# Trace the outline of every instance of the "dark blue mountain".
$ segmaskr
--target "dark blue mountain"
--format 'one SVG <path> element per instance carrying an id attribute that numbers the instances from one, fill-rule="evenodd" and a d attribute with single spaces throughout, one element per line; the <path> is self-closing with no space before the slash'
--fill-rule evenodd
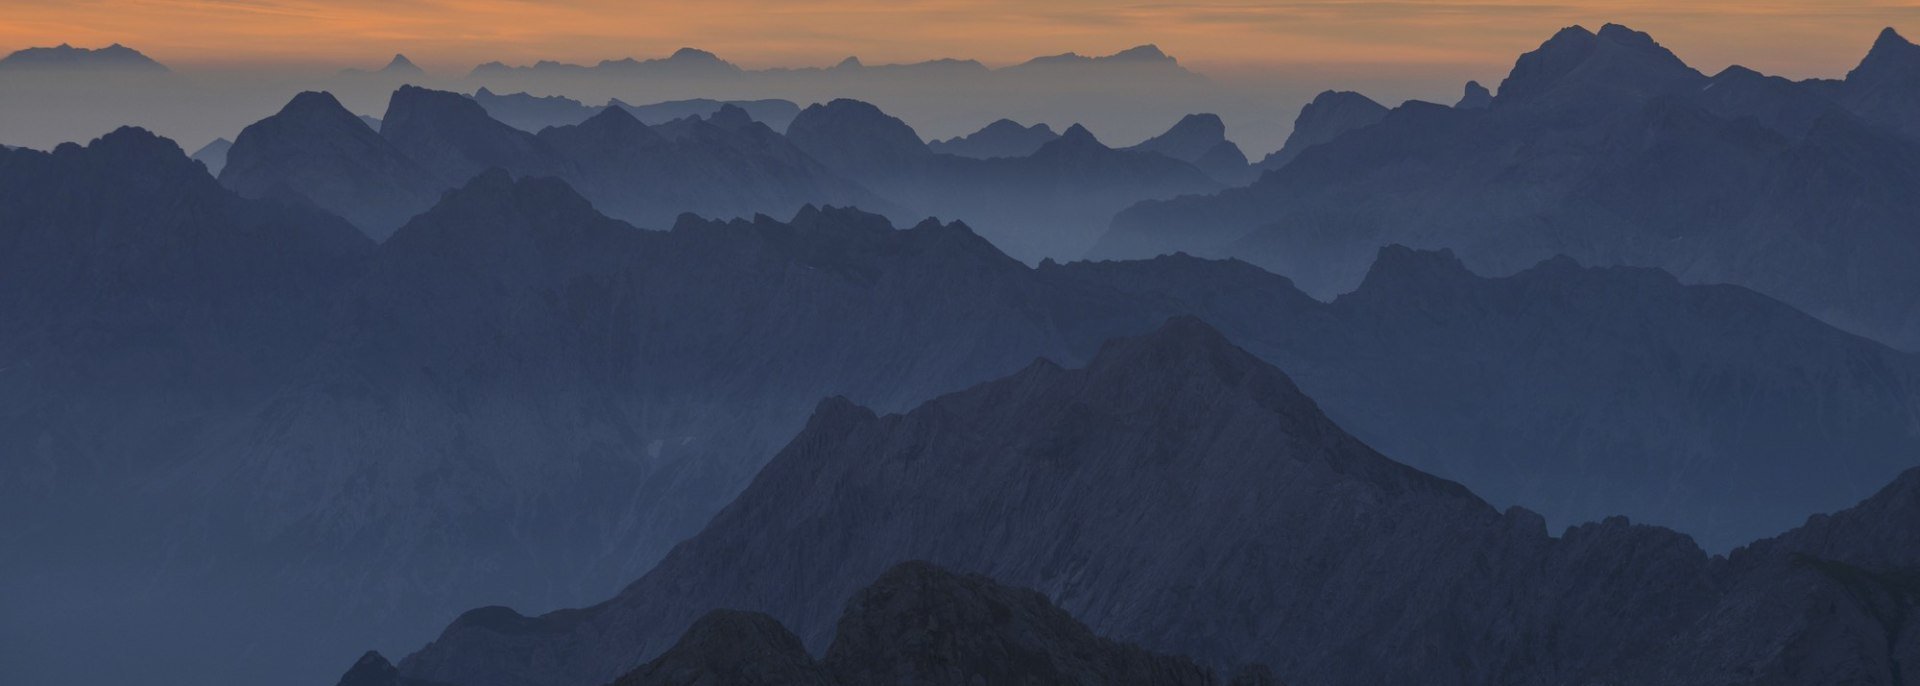
<path id="1" fill-rule="evenodd" d="M 1207 666 L 1263 661 L 1284 681 L 1307 683 L 1713 683 L 1890 684 L 1915 653 L 1904 617 L 1918 604 L 1901 572 L 1912 564 L 1918 469 L 1856 507 L 1722 559 L 1710 558 L 1683 535 L 1614 518 L 1549 537 L 1538 515 L 1519 508 L 1498 512 L 1463 487 L 1395 463 L 1341 430 L 1285 376 L 1194 318 L 1176 318 L 1148 335 L 1110 342 L 1082 369 L 1066 369 L 1041 359 L 1015 375 L 939 398 L 906 413 L 881 415 L 839 397 L 820 402 L 807 426 L 703 532 L 678 546 L 661 564 L 606 602 L 531 618 L 497 606 L 467 613 L 400 666 L 404 675 L 474 686 L 602 683 L 668 650 L 679 627 L 717 607 L 766 613 L 842 670 L 895 675 L 944 661 L 895 660 L 887 650 L 844 651 L 849 633 L 882 643 L 917 625 L 966 632 L 969 622 L 840 621 L 836 640 L 833 620 L 849 597 L 856 608 L 875 604 L 856 584 L 903 560 L 920 559 L 1038 590 L 1096 632 L 1158 651 L 1188 653 Z"/>

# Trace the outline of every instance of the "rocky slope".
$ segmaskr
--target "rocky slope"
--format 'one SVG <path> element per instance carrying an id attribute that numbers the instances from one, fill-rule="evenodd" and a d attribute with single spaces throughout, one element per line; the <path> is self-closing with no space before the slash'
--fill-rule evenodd
<path id="1" fill-rule="evenodd" d="M 1312 683 L 1896 683 L 1911 600 L 1898 594 L 1850 594 L 1847 564 L 1868 580 L 1910 564 L 1916 470 L 1856 508 L 1720 560 L 1706 556 L 1684 536 L 1614 518 L 1549 537 L 1537 515 L 1517 508 L 1499 513 L 1458 485 L 1394 463 L 1340 430 L 1284 376 L 1194 319 L 1174 319 L 1153 334 L 1111 342 L 1083 369 L 1067 370 L 1042 360 L 1007 378 L 938 399 L 905 414 L 880 416 L 840 398 L 821 402 L 805 430 L 702 532 L 617 596 L 596 606 L 529 618 L 498 607 L 469 612 L 401 666 L 406 675 L 469 685 L 601 683 L 668 649 L 677 628 L 717 606 L 765 612 L 815 648 L 827 646 L 836 608 L 857 592 L 854 584 L 904 559 L 923 559 L 1039 590 L 1098 633 L 1216 665 L 1261 661 L 1289 681 Z M 1762 590 L 1790 607 L 1846 601 L 1840 614 L 1798 615 L 1754 602 Z M 1846 544 L 1807 547 L 1805 539 Z"/>

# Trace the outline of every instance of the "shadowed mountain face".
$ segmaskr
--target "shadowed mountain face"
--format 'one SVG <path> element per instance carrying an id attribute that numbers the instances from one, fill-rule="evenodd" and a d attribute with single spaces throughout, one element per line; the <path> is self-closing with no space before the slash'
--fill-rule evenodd
<path id="1" fill-rule="evenodd" d="M 372 245 L 349 225 L 333 216 L 238 198 L 225 190 L 173 143 L 138 129 L 120 129 L 83 146 L 68 144 L 49 152 L 0 150 L 0 307 L 0 456 L 0 548 L 0 617 L 0 635 L 11 679 L 37 683 L 99 683 L 155 674 L 189 635 L 218 635 L 222 618 L 208 618 L 201 589 L 166 584 L 186 564 L 167 562 L 179 546 L 212 534 L 205 524 L 188 525 L 181 515 L 209 483 L 180 484 L 173 478 L 205 457 L 202 447 L 276 390 L 325 331 L 331 295 L 360 274 Z M 233 641 L 204 647 L 209 658 L 193 670 L 202 675 L 221 674 Z M 121 644 L 125 662 L 100 658 L 100 640 Z"/>
<path id="2" fill-rule="evenodd" d="M 1301 151 L 1296 158 L 1251 186 L 1210 196 L 1140 204 L 1118 215 L 1096 256 L 1141 256 L 1176 251 L 1239 257 L 1294 277 L 1310 292 L 1326 298 L 1357 285 L 1379 244 L 1451 248 L 1478 271 L 1507 274 L 1560 253 L 1588 263 L 1660 267 L 1691 283 L 1736 283 L 1767 293 L 1837 325 L 1906 349 L 1920 347 L 1920 273 L 1906 267 L 1920 257 L 1920 204 L 1908 190 L 1920 182 L 1920 147 L 1823 98 L 1817 86 L 1778 82 L 1750 83 L 1737 72 L 1710 81 L 1641 33 L 1610 25 L 1597 33 L 1570 27 L 1518 61 L 1489 109 L 1465 110 L 1409 102 L 1373 124 Z"/>
<path id="3" fill-rule="evenodd" d="M 826 645 L 836 609 L 850 596 L 856 608 L 876 604 L 853 585 L 904 559 L 924 559 L 1039 590 L 1097 632 L 1154 650 L 1191 654 L 1207 665 L 1265 661 L 1284 679 L 1309 683 L 1709 683 L 1734 678 L 1816 684 L 1880 683 L 1911 650 L 1899 643 L 1911 628 L 1873 616 L 1902 617 L 1914 599 L 1897 595 L 1847 597 L 1849 568 L 1868 578 L 1911 563 L 1912 552 L 1884 555 L 1913 539 L 1913 520 L 1875 515 L 1911 513 L 1916 470 L 1856 508 L 1718 562 L 1675 533 L 1613 519 L 1548 538 L 1537 515 L 1516 508 L 1501 515 L 1460 486 L 1396 464 L 1340 430 L 1285 376 L 1191 318 L 1172 320 L 1153 334 L 1109 343 L 1083 370 L 1037 362 L 1016 375 L 935 400 L 903 415 L 880 416 L 840 398 L 822 402 L 801 434 L 703 531 L 616 597 L 593 607 L 527 619 L 500 607 L 470 612 L 401 666 L 405 674 L 474 686 L 600 683 L 669 648 L 674 630 L 716 606 L 765 612 L 815 648 Z M 1841 602 L 1838 614 L 1809 617 L 1780 613 L 1725 631 L 1712 626 L 1731 613 L 1772 611 L 1753 604 L 1753 589 L 1772 589 L 1786 605 Z M 845 619 L 829 656 L 888 664 L 887 651 L 841 651 L 849 636 L 892 636 L 904 628 L 853 632 Z"/>
<path id="4" fill-rule="evenodd" d="M 906 562 L 891 568 L 849 601 L 825 660 L 816 662 L 798 639 L 767 614 L 718 610 L 701 617 L 665 654 L 615 681 L 615 686 L 739 686 L 776 685 L 857 686 L 908 683 L 936 686 L 966 686 L 979 683 L 1010 684 L 1205 686 L 1221 683 L 1210 671 L 1184 658 L 1162 656 L 1098 637 L 1041 594 L 1028 590 L 1008 588 L 977 575 L 959 575 L 923 562 Z M 1251 683 L 1257 667 L 1235 684 Z"/>
<path id="5" fill-rule="evenodd" d="M 979 159 L 933 152 L 906 123 L 866 103 L 843 99 L 805 109 L 789 128 L 788 138 L 809 155 L 915 213 L 961 217 L 1011 256 L 1031 262 L 1047 257 L 1074 259 L 1087 249 L 1112 213 L 1141 199 L 1207 191 L 1222 186 L 1193 165 L 1161 154 L 1108 148 L 1083 127 L 1075 125 L 1028 156 Z"/>
<path id="6" fill-rule="evenodd" d="M 296 96 L 278 113 L 244 129 L 226 153 L 226 162 L 220 173 L 221 184 L 246 197 L 274 199 L 336 212 L 377 240 L 385 239 L 391 230 L 434 203 L 447 182 L 447 173 L 437 173 L 419 164 L 326 93 L 308 92 Z"/>

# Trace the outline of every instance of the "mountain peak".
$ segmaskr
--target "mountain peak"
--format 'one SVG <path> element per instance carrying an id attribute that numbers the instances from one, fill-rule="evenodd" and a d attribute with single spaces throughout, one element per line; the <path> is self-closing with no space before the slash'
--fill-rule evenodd
<path id="1" fill-rule="evenodd" d="M 1118 52 L 1111 56 L 1111 59 L 1130 61 L 1155 62 L 1170 62 L 1174 60 L 1154 44 L 1143 44 Z"/>
<path id="2" fill-rule="evenodd" d="M 715 112 L 707 117 L 708 122 L 727 129 L 736 129 L 740 127 L 751 125 L 754 121 L 749 113 L 744 109 L 732 103 L 723 103 Z"/>
<path id="3" fill-rule="evenodd" d="M 907 123 L 866 102 L 847 98 L 838 98 L 823 104 L 816 103 L 801 111 L 788 125 L 786 135 L 793 144 L 830 168 L 855 174 L 884 173 L 912 163 L 930 153 L 926 144 Z"/>
<path id="4" fill-rule="evenodd" d="M 1504 100 L 1542 100 L 1551 94 L 1556 102 L 1586 103 L 1595 97 L 1606 98 L 1624 95 L 1642 99 L 1685 81 L 1696 81 L 1704 78 L 1649 35 L 1617 24 L 1606 24 L 1597 35 L 1579 26 L 1565 27 L 1535 50 L 1521 55 L 1500 87 L 1498 98 Z"/>
<path id="5" fill-rule="evenodd" d="M 1480 109 L 1489 106 L 1492 101 L 1492 93 L 1477 81 L 1470 80 L 1465 85 L 1463 95 L 1455 105 L 1456 109 Z"/>
<path id="6" fill-rule="evenodd" d="M 1087 144 L 1100 145 L 1099 141 L 1086 127 L 1079 123 L 1074 123 L 1059 136 L 1059 142 L 1074 144 Z"/>
<path id="7" fill-rule="evenodd" d="M 1858 66 L 1848 74 L 1847 80 L 1851 82 L 1897 80 L 1905 80 L 1920 74 L 1920 47 L 1910 42 L 1890 26 L 1881 31 L 1867 54 Z"/>
<path id="8" fill-rule="evenodd" d="M 296 94 L 275 116 L 298 118 L 322 118 L 340 120 L 351 120 L 359 124 L 359 118 L 348 110 L 329 91 L 304 91 Z"/>
<path id="9" fill-rule="evenodd" d="M 338 682 L 338 686 L 390 686 L 399 682 L 399 672 L 383 655 L 376 651 L 368 651 L 360 657 Z"/>
<path id="10" fill-rule="evenodd" d="M 1903 49 L 1915 45 L 1906 39 L 1891 26 L 1884 28 L 1877 36 L 1871 50 L 1896 49 Z"/>
<path id="11" fill-rule="evenodd" d="M 682 47 L 670 55 L 667 59 L 674 62 L 722 63 L 722 61 L 715 53 L 691 47 Z"/>
<path id="12" fill-rule="evenodd" d="M 412 62 L 403 54 L 396 53 L 387 65 L 381 70 L 383 73 L 396 74 L 420 74 L 425 72 Z"/>
<path id="13" fill-rule="evenodd" d="M 838 69 L 857 69 L 865 66 L 857 56 L 848 56 L 834 66 Z"/>
<path id="14" fill-rule="evenodd" d="M 498 268 L 524 262 L 530 253 L 592 245 L 606 245 L 606 240 L 583 240 L 582 236 L 637 233 L 631 226 L 604 216 L 565 182 L 552 177 L 513 177 L 508 171 L 496 167 L 485 170 L 460 187 L 447 193 L 433 207 L 409 221 L 391 236 L 385 247 L 398 251 L 431 254 L 437 259 L 451 259 Z"/>
<path id="15" fill-rule="evenodd" d="M 1228 168 L 1234 165 L 1229 158 L 1238 157 L 1238 167 L 1245 167 L 1244 155 L 1226 139 L 1226 126 L 1218 115 L 1207 113 L 1187 114 L 1164 133 L 1136 145 L 1132 149 L 1156 153 L 1195 164 L 1212 154 L 1221 156 Z"/>

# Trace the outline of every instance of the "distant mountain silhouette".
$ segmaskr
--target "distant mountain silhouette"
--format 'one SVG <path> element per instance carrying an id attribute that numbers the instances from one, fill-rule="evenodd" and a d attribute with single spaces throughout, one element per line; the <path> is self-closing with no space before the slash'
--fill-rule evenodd
<path id="1" fill-rule="evenodd" d="M 1110 65 L 1149 66 L 1157 68 L 1176 69 L 1184 71 L 1174 58 L 1164 53 L 1155 45 L 1148 44 L 1131 48 L 1106 56 L 1084 56 L 1071 52 L 1056 55 L 1039 57 L 1005 68 L 1011 71 L 1030 71 L 1051 69 L 1097 67 Z"/>
<path id="2" fill-rule="evenodd" d="M 541 61 L 530 67 L 511 67 L 499 62 L 492 62 L 478 66 L 470 74 L 475 77 L 487 77 L 526 71 L 535 73 L 546 72 L 575 72 L 588 70 L 625 76 L 654 76 L 684 78 L 723 78 L 740 74 L 741 68 L 709 52 L 689 47 L 680 49 L 665 58 L 638 60 L 631 58 L 602 61 L 592 67 L 548 61 Z"/>
<path id="3" fill-rule="evenodd" d="M 866 187 L 920 215 L 959 216 L 1009 254 L 1029 262 L 1052 256 L 1070 260 L 1084 251 L 1113 212 L 1140 199 L 1204 192 L 1222 185 L 1191 164 L 1155 153 L 1112 149 L 1099 142 L 1086 128 L 1076 124 L 1026 157 L 979 159 L 933 152 L 906 123 L 867 103 L 841 98 L 804 109 L 789 128 L 788 138 L 808 154 Z"/>
<path id="4" fill-rule="evenodd" d="M 606 109 L 579 124 L 549 127 L 536 136 L 489 117 L 481 102 L 499 102 L 498 96 L 482 95 L 477 99 L 405 85 L 395 92 L 377 132 L 366 127 L 327 93 L 305 93 L 295 98 L 281 113 L 253 125 L 240 136 L 222 183 L 248 197 L 269 197 L 313 206 L 342 215 L 376 239 L 384 239 L 411 217 L 433 205 L 442 193 L 495 166 L 520 175 L 556 176 L 567 179 L 610 214 L 653 228 L 668 228 L 683 211 L 733 217 L 763 212 L 790 213 L 811 202 L 855 203 L 887 212 L 895 206 L 820 164 L 736 106 L 722 104 L 705 120 L 691 117 L 661 125 L 658 132 L 639 122 L 623 108 Z"/>
<path id="5" fill-rule="evenodd" d="M 771 617 L 757 613 L 717 610 L 696 621 L 672 648 L 653 661 L 614 681 L 615 686 L 722 685 L 795 685 L 843 686 L 909 683 L 960 686 L 978 683 L 1121 684 L 1204 686 L 1223 683 L 1211 671 L 1183 658 L 1162 656 L 1097 637 L 1038 592 L 1004 587 L 982 576 L 956 574 L 923 562 L 905 562 L 887 571 L 849 601 L 825 660 L 815 661 L 798 639 Z M 1256 668 L 1235 684 L 1250 683 Z"/>
<path id="6" fill-rule="evenodd" d="M 418 78 L 426 75 L 425 71 L 416 65 L 403 54 L 395 54 L 388 64 L 377 70 L 370 71 L 353 68 L 343 70 L 342 74 L 348 76 L 377 76 L 403 78 Z"/>
<path id="7" fill-rule="evenodd" d="M 1338 91 L 1323 91 L 1304 107 L 1296 118 L 1291 133 L 1281 149 L 1268 155 L 1256 165 L 1259 170 L 1276 169 L 1291 161 L 1305 149 L 1328 142 L 1347 132 L 1376 124 L 1388 114 L 1387 108 L 1358 93 Z"/>
<path id="8" fill-rule="evenodd" d="M 708 118 L 728 103 L 741 108 L 755 120 L 765 123 L 776 132 L 782 132 L 800 108 L 788 100 L 721 101 L 706 99 L 671 101 L 645 105 L 631 105 L 614 98 L 607 106 L 588 106 L 575 99 L 558 96 L 537 97 L 525 93 L 497 94 L 482 86 L 472 96 L 492 117 L 517 128 L 536 133 L 547 127 L 578 124 L 610 107 L 621 107 L 647 125 L 657 125 L 688 117 Z"/>
<path id="9" fill-rule="evenodd" d="M 1225 137 L 1226 126 L 1216 114 L 1195 114 L 1184 117 L 1165 133 L 1127 149 L 1159 154 L 1189 163 L 1225 185 L 1238 185 L 1251 179 L 1247 159 L 1240 149 Z"/>
<path id="10" fill-rule="evenodd" d="M 168 68 L 135 50 L 116 43 L 102 49 L 76 48 L 64 43 L 55 47 L 37 47 L 18 50 L 0 59 L 0 71 L 77 71 L 100 72 L 147 72 L 160 73 L 169 72 Z"/>
<path id="11" fill-rule="evenodd" d="M 209 172 L 217 178 L 224 167 L 232 142 L 224 138 L 218 138 L 197 150 L 191 155 L 192 159 L 199 161 L 206 166 Z"/>
<path id="12" fill-rule="evenodd" d="M 1489 109 L 1473 111 L 1408 102 L 1371 125 L 1314 145 L 1248 188 L 1203 197 L 1145 202 L 1119 214 L 1094 256 L 1144 256 L 1178 251 L 1246 259 L 1297 279 L 1310 292 L 1326 298 L 1358 285 L 1377 248 L 1385 242 L 1454 250 L 1475 270 L 1508 274 L 1563 252 L 1586 263 L 1660 267 L 1689 282 L 1740 284 L 1784 300 L 1822 319 L 1899 347 L 1920 349 L 1920 274 L 1906 266 L 1920 257 L 1920 204 L 1906 189 L 1920 183 L 1920 145 L 1822 99 L 1820 87 L 1774 80 L 1732 69 L 1709 80 L 1641 33 L 1609 24 L 1596 33 L 1570 27 L 1518 60 Z"/>
<path id="13" fill-rule="evenodd" d="M 1042 122 L 1027 127 L 1007 119 L 1000 119 L 967 136 L 929 142 L 928 146 L 933 152 L 982 159 L 998 157 L 1024 157 L 1033 154 L 1041 146 L 1057 138 L 1058 134 Z"/>
<path id="14" fill-rule="evenodd" d="M 904 559 L 920 559 L 1041 590 L 1094 631 L 1153 650 L 1191 654 L 1205 666 L 1264 661 L 1284 680 L 1309 683 L 1720 683 L 1735 679 L 1822 684 L 1872 682 L 1913 655 L 1898 618 L 1917 604 L 1897 574 L 1913 562 L 1920 469 L 1909 471 L 1865 503 L 1722 560 L 1708 557 L 1682 535 L 1613 518 L 1549 538 L 1538 516 L 1519 508 L 1497 512 L 1464 488 L 1393 462 L 1340 430 L 1287 378 L 1194 318 L 1175 318 L 1151 334 L 1109 342 L 1084 369 L 1064 369 L 1043 359 L 1006 378 L 934 400 L 910 412 L 883 416 L 839 398 L 822 401 L 806 427 L 732 504 L 647 574 L 604 603 L 530 618 L 499 607 L 467 613 L 401 665 L 403 674 L 476 686 L 601 683 L 669 650 L 675 630 L 716 607 L 766 613 L 815 650 L 828 645 L 840 601 L 872 606 L 855 585 Z M 968 624 L 841 620 L 840 635 L 897 636 L 909 627 Z M 892 664 L 883 648 L 852 662 Z"/>
<path id="15" fill-rule="evenodd" d="M 476 67 L 470 74 L 475 77 L 495 77 L 504 75 L 549 73 L 562 74 L 594 73 L 677 78 L 727 78 L 752 74 L 779 75 L 813 72 L 900 72 L 952 71 L 973 72 L 999 71 L 1013 73 L 1047 70 L 1099 68 L 1150 68 L 1190 74 L 1173 58 L 1152 45 L 1142 45 L 1105 56 L 1083 56 L 1072 52 L 1039 58 L 991 71 L 975 60 L 943 59 L 910 64 L 867 65 L 857 58 L 849 57 L 829 69 L 781 68 L 762 70 L 745 70 L 709 52 L 685 47 L 666 58 L 639 60 L 632 58 L 605 60 L 590 66 L 542 60 L 531 66 L 509 66 L 500 62 L 490 62 Z"/>

